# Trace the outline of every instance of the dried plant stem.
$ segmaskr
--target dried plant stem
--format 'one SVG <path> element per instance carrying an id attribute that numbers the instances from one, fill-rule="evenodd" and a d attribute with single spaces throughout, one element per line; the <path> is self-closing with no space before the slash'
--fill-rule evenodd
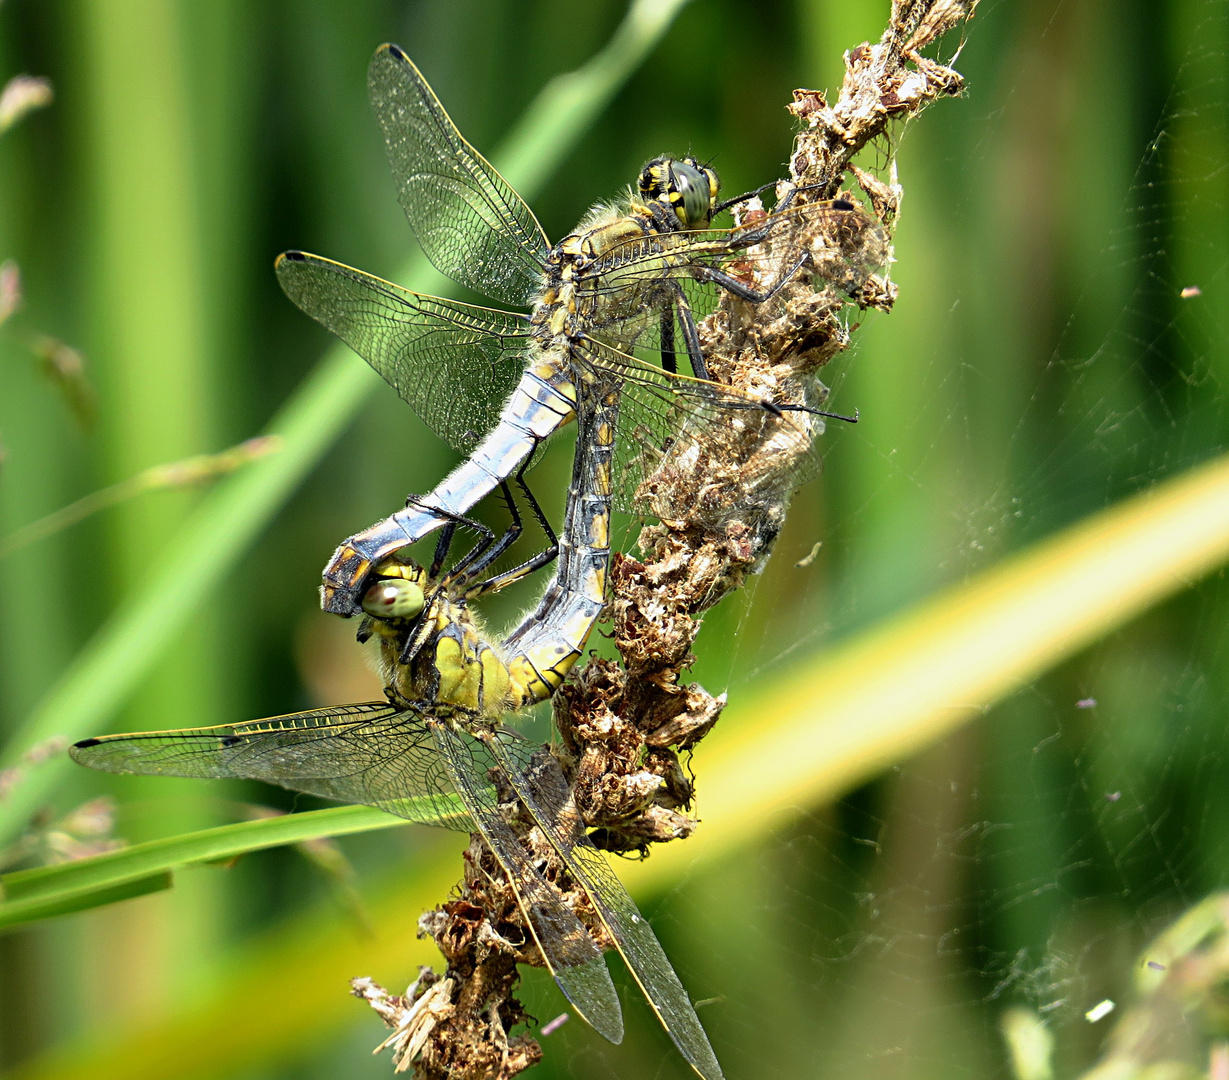
<path id="1" fill-rule="evenodd" d="M 763 565 L 773 546 L 803 463 L 774 446 L 773 423 L 752 424 L 697 448 L 687 467 L 664 468 L 645 482 L 640 494 L 661 520 L 643 530 L 638 543 L 644 559 L 616 555 L 611 573 L 614 638 L 624 666 L 594 658 L 555 696 L 555 720 L 563 744 L 557 749 L 577 807 L 600 847 L 648 854 L 650 844 L 687 837 L 696 825 L 687 814 L 695 790 L 677 755 L 695 746 L 716 723 L 725 700 L 682 680 L 703 613 Z M 467 873 L 456 898 L 422 918 L 420 932 L 433 936 L 449 964 L 442 979 L 426 971 L 403 998 L 393 998 L 363 979 L 355 987 L 396 1030 L 390 1041 L 400 1070 L 412 1066 L 423 1080 L 509 1079 L 539 1060 L 542 1051 L 530 1037 L 509 1038 L 508 1031 L 527 1018 L 514 996 L 517 963 L 542 963 L 507 885 L 478 837 L 467 851 Z M 796 91 L 790 109 L 803 123 L 779 197 L 793 193 L 800 203 L 835 197 L 849 170 L 885 229 L 874 236 L 852 232 L 824 236 L 824 249 L 846 254 L 880 242 L 884 267 L 890 260 L 885 242 L 899 206 L 900 189 L 851 165 L 852 158 L 895 120 L 915 115 L 937 97 L 959 94 L 964 82 L 952 68 L 922 56 L 920 51 L 971 15 L 976 0 L 896 0 L 883 38 L 847 53 L 845 81 L 833 106 L 818 91 Z M 726 297 L 700 327 L 704 353 L 715 378 L 772 401 L 817 405 L 825 396 L 816 372 L 848 344 L 848 331 L 837 316 L 849 295 L 824 286 L 825 267 L 814 263 L 765 305 Z M 519 830 L 570 904 L 602 944 L 608 943 L 597 919 L 535 830 L 525 821 Z M 884 275 L 858 284 L 853 299 L 863 307 L 890 308 L 896 291 Z M 768 276 L 795 260 L 800 244 L 816 238 L 791 236 L 789 243 L 756 260 L 757 272 Z"/>

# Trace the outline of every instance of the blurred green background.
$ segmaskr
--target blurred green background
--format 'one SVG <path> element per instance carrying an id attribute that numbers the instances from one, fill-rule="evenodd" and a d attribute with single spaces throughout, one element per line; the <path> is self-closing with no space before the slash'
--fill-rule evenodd
<path id="1" fill-rule="evenodd" d="M 700 639 L 697 679 L 738 699 L 810 655 L 1028 543 L 1224 450 L 1229 199 L 1229 16 L 1219 0 L 984 0 L 958 63 L 970 91 L 892 133 L 905 201 L 897 238 L 897 311 L 868 319 L 829 371 L 835 408 L 861 410 L 862 423 L 828 432 L 824 475 L 799 493 L 774 560 L 753 591 L 713 613 Z M 365 89 L 365 64 L 380 41 L 395 40 L 417 61 L 466 136 L 484 152 L 497 147 L 546 81 L 585 62 L 606 43 L 627 10 L 623 2 L 188 2 L 0 3 L 0 83 L 21 72 L 49 77 L 57 99 L 0 137 L 0 257 L 20 264 L 26 306 L 0 329 L 0 537 L 149 466 L 227 447 L 259 433 L 330 344 L 327 335 L 283 298 L 271 271 L 276 253 L 298 246 L 392 275 L 411 249 Z M 828 806 L 799 806 L 790 827 L 644 901 L 730 1076 L 1000 1076 L 1007 1068 L 996 1025 L 1010 1003 L 1037 1008 L 1058 1033 L 1063 1075 L 1091 1061 L 1102 1033 L 1082 1012 L 1122 990 L 1136 951 L 1171 915 L 1229 878 L 1226 586 L 1215 576 L 1149 613 L 918 756 Z M 175 890 L 0 937 L 0 1068 L 13 1076 L 384 1077 L 377 1018 L 344 995 L 348 977 L 368 973 L 395 989 L 409 982 L 417 907 L 391 914 L 384 900 L 425 868 L 455 863 L 463 839 L 409 826 L 339 841 L 356 875 L 325 871 L 321 854 L 284 849 L 178 875 Z M 337 542 L 435 483 L 454 459 L 389 390 L 382 386 L 164 651 L 110 726 L 127 730 L 219 723 L 377 695 L 349 625 L 317 611 L 318 573 Z M 843 51 L 881 32 L 887 2 L 693 0 L 531 203 L 551 238 L 562 236 L 594 201 L 617 194 L 651 155 L 690 152 L 712 160 L 732 194 L 781 176 L 793 133 L 784 107 L 796 86 L 837 89 Z M 0 734 L 14 732 L 186 522 L 200 491 L 149 493 L 0 560 Z M 40 825 L 105 792 L 119 800 L 116 834 L 133 842 L 242 818 L 252 805 L 305 806 L 278 789 L 101 776 L 80 770 L 57 774 Z M 685 1067 L 630 986 L 628 1039 L 615 1049 L 576 1022 L 547 1038 L 539 1077 L 687 1076 Z M 42 334 L 80 350 L 96 400 L 90 420 L 36 359 Z M 556 518 L 570 461 L 560 447 L 536 473 Z M 553 986 L 532 972 L 524 996 L 543 1022 L 564 1010 Z M 292 1016 L 309 978 L 336 996 L 335 1008 Z M 527 591 L 486 612 L 498 627 L 533 599 Z M 289 1016 L 261 1023 L 267 999 L 290 1000 Z M 863 156 L 866 167 L 887 168 L 887 143 Z M 350 945 L 380 967 L 352 971 Z"/>

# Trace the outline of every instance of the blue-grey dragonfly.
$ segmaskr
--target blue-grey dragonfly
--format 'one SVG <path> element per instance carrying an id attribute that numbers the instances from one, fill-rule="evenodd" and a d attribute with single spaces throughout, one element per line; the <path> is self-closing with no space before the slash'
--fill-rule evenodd
<path id="1" fill-rule="evenodd" d="M 736 424 L 770 424 L 782 429 L 776 441 L 810 445 L 812 428 L 797 417 L 823 400 L 766 400 L 709 381 L 695 324 L 722 291 L 760 302 L 790 278 L 841 262 L 830 286 L 848 293 L 868 276 L 882 231 L 868 213 L 847 200 L 793 204 L 727 231 L 707 227 L 720 209 L 716 173 L 693 159 L 656 158 L 643 169 L 636 191 L 616 205 L 598 208 L 552 248 L 531 210 L 494 168 L 464 139 L 413 62 L 395 45 L 384 45 L 370 62 L 369 87 L 407 219 L 431 263 L 459 284 L 509 305 L 531 307 L 526 315 L 414 293 L 348 266 L 304 252 L 288 252 L 277 261 L 278 278 L 290 298 L 364 357 L 443 439 L 468 458 L 431 492 L 340 545 L 324 572 L 323 608 L 347 616 L 358 612 L 373 569 L 456 514 L 462 514 L 524 464 L 545 439 L 589 406 L 591 381 L 615 385 L 622 399 L 616 445 L 616 505 L 629 510 L 646 467 L 709 430 Z M 768 289 L 749 286 L 746 266 L 768 239 L 797 255 Z M 679 353 L 687 354 L 694 376 L 676 372 Z"/>

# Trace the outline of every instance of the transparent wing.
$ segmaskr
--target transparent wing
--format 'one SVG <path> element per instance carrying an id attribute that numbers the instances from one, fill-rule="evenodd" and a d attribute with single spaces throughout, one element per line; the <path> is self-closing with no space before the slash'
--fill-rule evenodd
<path id="1" fill-rule="evenodd" d="M 362 355 L 440 437 L 466 454 L 499 422 L 501 410 L 523 372 L 530 340 L 525 319 L 515 314 L 417 294 L 343 264 L 314 255 L 294 251 L 279 258 L 276 272 L 285 292 L 301 308 Z M 813 471 L 806 461 L 811 432 L 793 414 L 774 412 L 760 399 L 716 384 L 664 372 L 660 365 L 621 351 L 596 337 L 579 345 L 573 360 L 601 380 L 621 387 L 616 506 L 632 511 L 639 482 L 672 448 L 711 432 L 744 432 L 751 426 L 774 424 L 799 448 L 797 483 Z M 656 341 L 657 328 L 646 322 L 646 340 Z"/>
<path id="2" fill-rule="evenodd" d="M 387 703 L 366 703 L 316 710 L 250 722 L 206 728 L 117 735 L 84 740 L 70 749 L 71 756 L 82 765 L 108 772 L 205 778 L 235 777 L 260 780 L 293 790 L 346 802 L 372 805 L 413 821 L 468 831 L 475 827 L 482 832 L 511 881 L 546 960 L 565 994 L 599 1032 L 615 1043 L 622 1038 L 622 1020 L 617 997 L 601 954 L 585 928 L 538 872 L 499 812 L 494 788 L 483 779 L 492 761 L 477 758 L 478 745 L 462 739 L 450 726 L 414 709 L 399 709 Z"/>
<path id="3" fill-rule="evenodd" d="M 492 755 L 503 764 L 516 792 L 547 839 L 594 906 L 654 1011 L 684 1057 L 705 1080 L 721 1080 L 722 1072 L 689 998 L 653 931 L 599 850 L 593 846 L 571 801 L 566 780 L 549 750 L 508 734 L 487 739 Z"/>
<path id="4" fill-rule="evenodd" d="M 723 271 L 747 287 L 765 291 L 777 283 L 781 276 L 802 266 L 809 272 L 816 289 L 826 285 L 834 294 L 848 296 L 890 261 L 890 247 L 884 227 L 862 207 L 842 200 L 803 204 L 760 216 L 733 228 L 700 230 L 633 237 L 613 246 L 586 268 L 581 303 L 589 302 L 600 329 L 609 321 L 612 336 L 620 316 L 635 318 L 637 297 L 656 286 L 658 301 L 667 294 L 659 289 L 668 280 L 682 281 L 689 301 L 697 302 L 697 317 L 706 314 L 723 289 L 710 284 L 697 288 L 707 270 Z"/>
<path id="5" fill-rule="evenodd" d="M 820 466 L 814 443 L 817 417 L 781 407 L 788 404 L 813 404 L 764 399 L 715 383 L 667 373 L 660 366 L 591 339 L 573 359 L 579 364 L 591 366 L 600 384 L 615 379 L 620 386 L 615 456 L 613 503 L 619 510 L 658 513 L 640 485 L 647 476 L 697 475 L 696 454 L 715 458 L 738 470 L 745 487 L 752 468 L 792 488 L 808 479 Z"/>
<path id="6" fill-rule="evenodd" d="M 587 268 L 577 293 L 589 337 L 572 359 L 599 381 L 621 385 L 615 502 L 621 509 L 635 509 L 639 482 L 651 473 L 715 477 L 710 464 L 733 463 L 744 491 L 762 488 L 766 499 L 776 499 L 814 474 L 821 464 L 813 440 L 823 424 L 795 405 L 814 409 L 823 403 L 820 384 L 796 384 L 797 398 L 783 399 L 778 382 L 762 394 L 664 372 L 656 357 L 666 350 L 665 333 L 671 329 L 675 356 L 685 355 L 679 311 L 683 307 L 698 321 L 716 309 L 723 298 L 732 296 L 730 285 L 764 294 L 787 280 L 800 269 L 811 275 L 813 291 L 828 294 L 833 310 L 890 259 L 883 227 L 861 208 L 844 202 L 811 204 L 772 214 L 733 229 L 642 236 L 616 246 Z M 641 508 L 660 514 L 670 512 L 645 500 L 641 491 Z"/>
<path id="7" fill-rule="evenodd" d="M 400 201 L 416 237 L 436 269 L 468 288 L 514 306 L 526 306 L 542 285 L 543 261 L 550 245 L 532 212 L 516 192 L 462 136 L 413 62 L 396 45 L 383 45 L 374 55 L 368 72 L 369 95 L 383 131 Z"/>
<path id="8" fill-rule="evenodd" d="M 579 918 L 559 899 L 559 893 L 543 878 L 499 812 L 498 804 L 489 787 L 480 781 L 483 759 L 490 760 L 484 745 L 462 735 L 446 722 L 433 720 L 430 724 L 441 758 L 446 761 L 469 812 L 512 883 L 550 971 L 568 1000 L 598 1032 L 615 1044 L 621 1041 L 624 1030 L 618 997 L 601 953 Z"/>
<path id="9" fill-rule="evenodd" d="M 469 453 L 498 421 L 501 409 L 525 369 L 529 327 L 524 316 L 415 293 L 341 263 L 301 252 L 289 252 L 277 259 L 276 270 L 281 287 L 296 305 L 339 337 L 373 367 L 440 437 L 462 453 Z"/>
<path id="10" fill-rule="evenodd" d="M 413 821 L 462 830 L 471 829 L 470 818 L 425 724 L 417 713 L 398 709 L 385 701 L 341 706 L 216 727 L 105 736 L 77 743 L 69 752 L 81 765 L 107 772 L 206 778 L 230 777 L 252 779 L 342 802 L 372 805 Z"/>

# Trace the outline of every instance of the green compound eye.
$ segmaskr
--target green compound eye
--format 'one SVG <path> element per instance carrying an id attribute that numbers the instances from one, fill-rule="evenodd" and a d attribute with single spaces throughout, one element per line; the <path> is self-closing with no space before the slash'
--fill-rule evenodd
<path id="1" fill-rule="evenodd" d="M 361 601 L 361 608 L 368 614 L 380 619 L 412 619 L 421 613 L 425 605 L 425 598 L 422 588 L 416 584 L 402 579 L 392 578 L 378 581 L 367 589 Z"/>
<path id="2" fill-rule="evenodd" d="M 638 181 L 639 192 L 644 198 L 661 203 L 670 208 L 684 229 L 703 227 L 709 223 L 719 187 L 719 181 L 715 172 L 693 158 L 677 159 L 660 156 L 648 162 L 643 168 Z"/>
<path id="3" fill-rule="evenodd" d="M 715 192 L 715 174 L 701 167 L 691 159 L 672 163 L 673 187 L 681 197 L 681 214 L 676 203 L 676 210 L 684 227 L 689 228 L 706 225 L 710 219 Z"/>

